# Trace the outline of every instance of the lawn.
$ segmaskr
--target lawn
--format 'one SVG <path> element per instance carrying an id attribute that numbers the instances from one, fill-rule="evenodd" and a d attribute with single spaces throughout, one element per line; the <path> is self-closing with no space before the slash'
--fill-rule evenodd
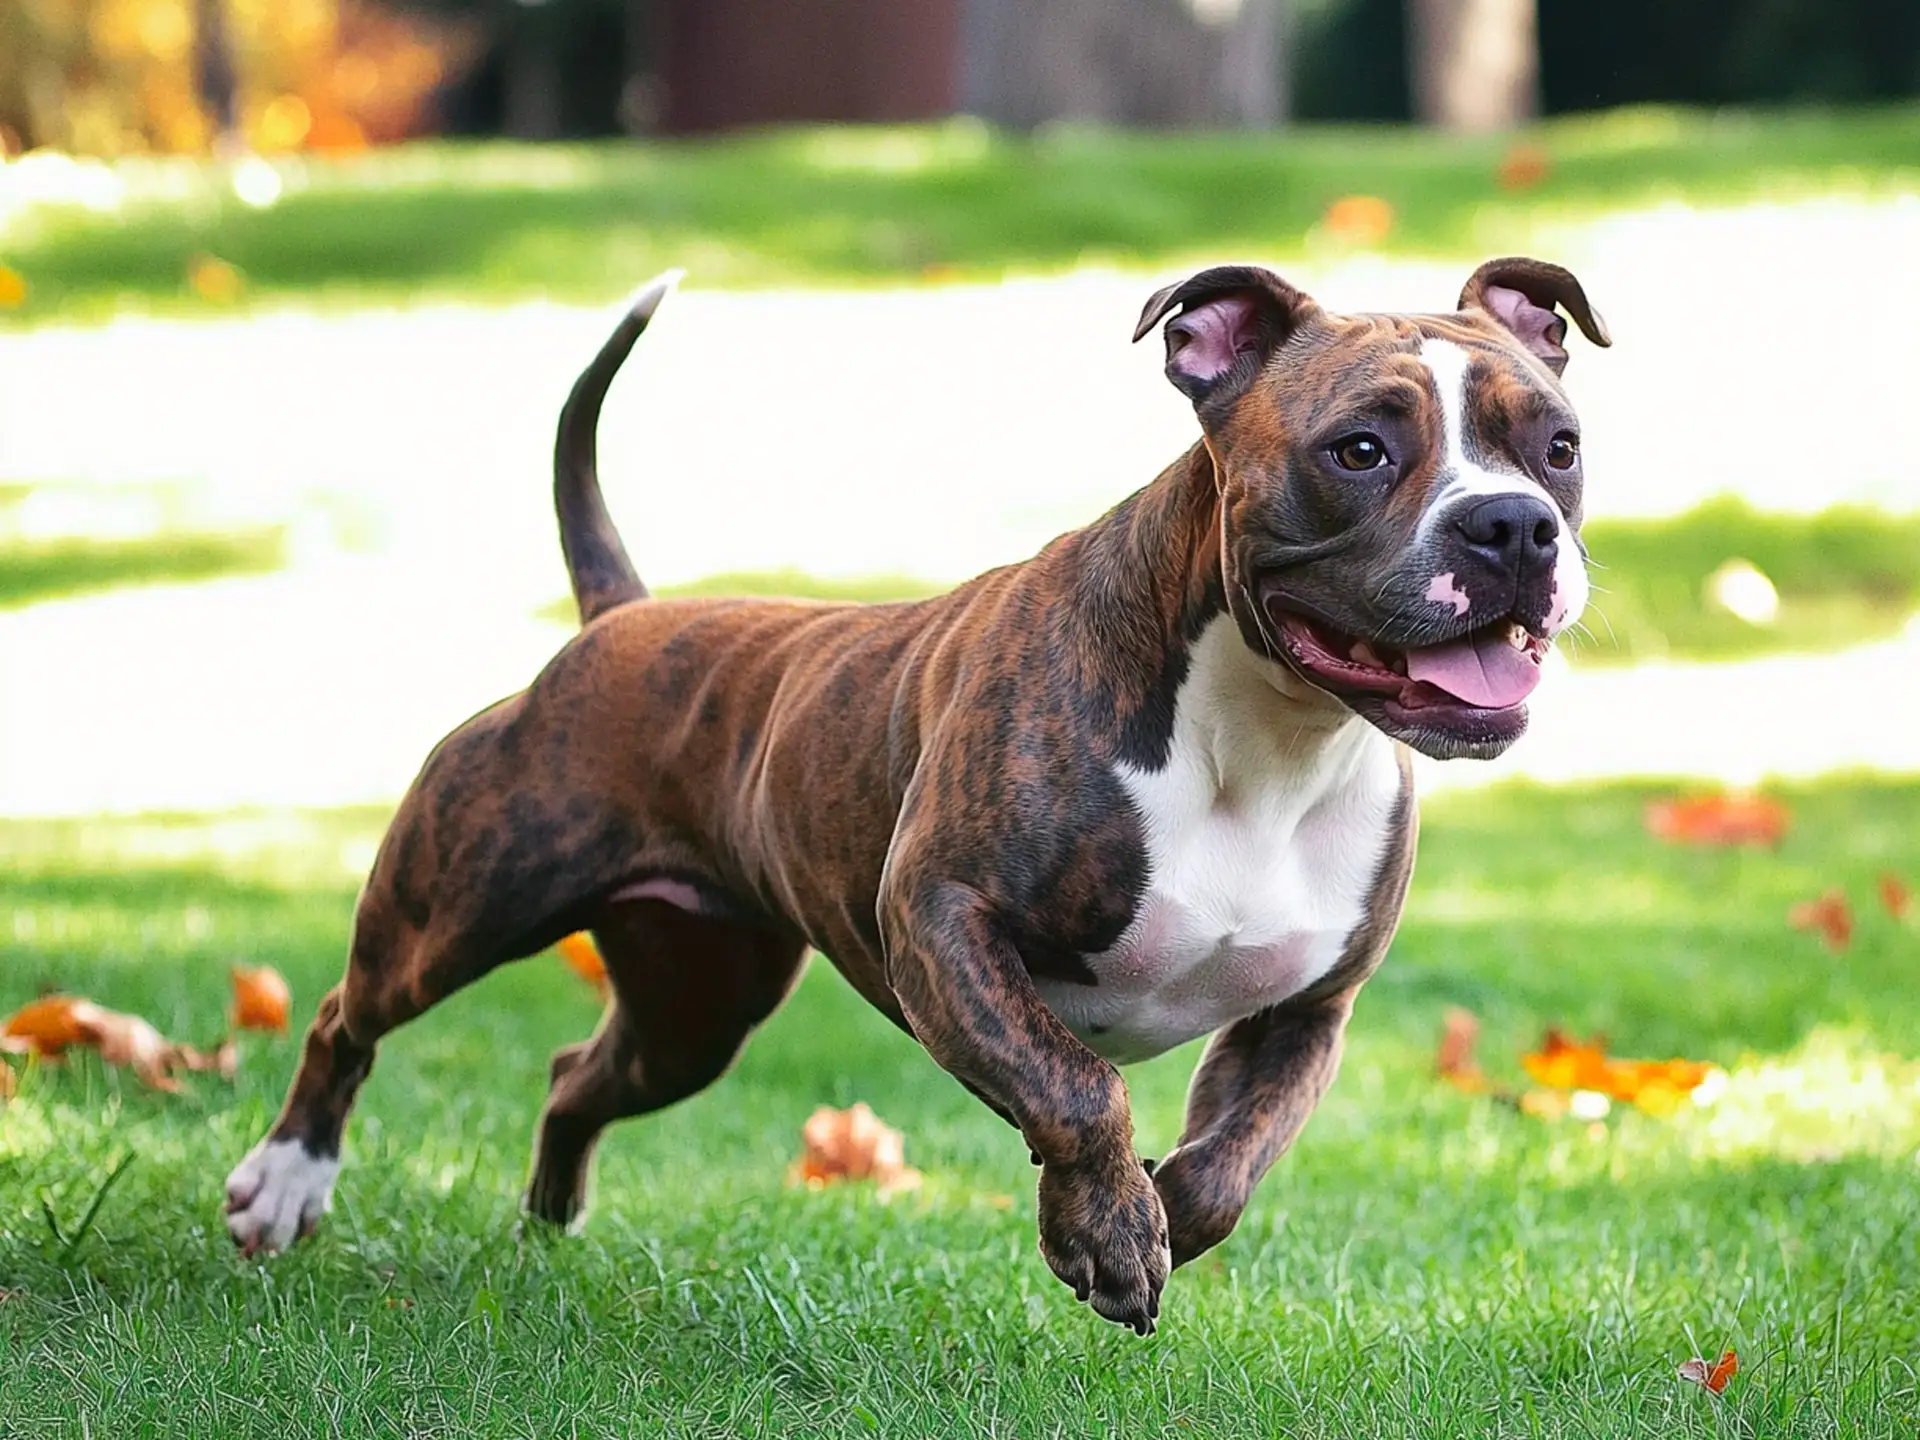
<path id="1" fill-rule="evenodd" d="M 0 539 L 0 610 L 16 608 L 48 599 L 145 584 L 180 583 L 238 575 L 268 573 L 281 567 L 283 533 L 272 528 L 234 533 L 165 533 L 130 539 L 75 538 L 36 542 Z"/>
<path id="2" fill-rule="evenodd" d="M 241 202 L 215 169 L 190 161 L 129 161 L 108 182 L 103 211 L 79 204 L 31 207 L 0 232 L 0 259 L 25 280 L 24 318 L 102 317 L 129 306 L 190 311 L 259 301 L 348 304 L 431 300 L 612 299 L 636 276 L 684 264 L 707 286 L 887 283 L 1059 270 L 1091 261 L 1144 266 L 1241 249 L 1279 260 L 1342 244 L 1320 224 L 1331 202 L 1348 195 L 1378 196 L 1392 208 L 1391 230 L 1364 242 L 1395 253 L 1468 255 L 1515 245 L 1541 225 L 1665 201 L 1712 204 L 1824 194 L 1908 194 L 1920 185 L 1920 105 L 1851 111 L 1713 112 L 1640 109 L 1547 121 L 1524 136 L 1524 165 L 1503 169 L 1509 141 L 1451 138 L 1389 126 L 1304 126 L 1268 135 L 1146 135 L 1063 127 L 1020 138 L 964 121 L 929 127 L 800 129 L 716 140 L 528 147 L 505 144 L 421 144 L 356 157 L 284 161 L 282 198 L 266 209 Z"/>
<path id="3" fill-rule="evenodd" d="M 1882 870 L 1920 877 L 1920 782 L 1859 780 L 1785 792 L 1798 822 L 1778 852 L 1673 851 L 1643 835 L 1644 789 L 1504 789 L 1432 803 L 1409 921 L 1360 1005 L 1341 1081 L 1232 1240 L 1170 1283 L 1159 1334 L 1143 1342 L 1099 1322 L 1050 1277 L 1033 1246 L 1033 1176 L 1018 1140 L 818 965 L 727 1081 L 677 1110 L 617 1129 L 603 1149 L 596 1210 L 578 1238 L 518 1234 L 514 1208 L 549 1051 L 592 1027 L 592 997 L 551 955 L 502 972 L 388 1041 L 351 1134 L 337 1209 L 318 1239 L 268 1265 L 233 1255 L 217 1220 L 221 1178 L 277 1108 L 298 1042 L 252 1037 L 235 1087 L 199 1076 L 186 1097 L 154 1096 L 90 1060 L 27 1072 L 0 1122 L 0 1432 L 10 1435 L 781 1435 L 1910 1436 L 1920 1424 L 1919 1068 L 1881 1055 L 1920 1056 L 1920 934 L 1885 917 L 1870 896 Z M 0 825 L 0 1010 L 55 984 L 140 1011 L 183 1039 L 217 1034 L 230 961 L 270 962 L 293 980 L 298 1022 L 338 973 L 354 882 L 381 817 L 355 814 Z M 1617 1113 L 1600 1129 L 1537 1120 L 1435 1083 L 1432 1047 L 1448 1004 L 1478 1012 L 1488 1067 L 1507 1079 L 1547 1023 L 1606 1031 L 1621 1054 L 1711 1059 L 1732 1073 L 1715 1107 L 1666 1119 Z M 903 1129 L 926 1188 L 885 1205 L 856 1190 L 793 1191 L 782 1177 L 810 1109 L 857 1098 Z M 1130 1072 L 1144 1153 L 1159 1154 L 1175 1133 L 1191 1050 Z M 1843 885 L 1860 909 L 1853 947 L 1837 958 L 1783 923 L 1789 903 Z M 1719 1400 L 1674 1378 L 1679 1361 L 1737 1348 L 1741 1373 Z M 41 1201 L 71 1233 L 114 1164 L 133 1161 L 70 1252 L 52 1239 Z"/>

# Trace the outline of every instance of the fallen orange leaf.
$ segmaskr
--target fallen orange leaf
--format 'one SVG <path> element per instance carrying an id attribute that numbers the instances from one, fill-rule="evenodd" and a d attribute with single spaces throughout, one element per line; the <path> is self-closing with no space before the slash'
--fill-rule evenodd
<path id="1" fill-rule="evenodd" d="M 1501 160 L 1496 173 L 1497 183 L 1505 190 L 1523 190 L 1532 188 L 1543 182 L 1551 172 L 1551 157 L 1541 145 L 1527 141 L 1518 141 L 1509 148 Z"/>
<path id="2" fill-rule="evenodd" d="M 1328 233 L 1348 243 L 1364 246 L 1379 244 L 1391 232 L 1395 218 L 1392 206 L 1382 198 L 1366 195 L 1348 195 L 1334 201 L 1324 214 L 1323 223 Z"/>
<path id="3" fill-rule="evenodd" d="M 1669 1114 L 1706 1081 L 1714 1068 L 1707 1063 L 1676 1058 L 1662 1061 L 1617 1059 L 1607 1056 L 1603 1037 L 1596 1036 L 1584 1043 L 1569 1039 L 1560 1030 L 1549 1028 L 1539 1051 L 1522 1057 L 1523 1068 L 1540 1084 L 1555 1090 L 1585 1091 L 1633 1105 L 1655 1115 Z"/>
<path id="4" fill-rule="evenodd" d="M 1738 1362 L 1736 1352 L 1730 1349 L 1725 1351 L 1718 1362 L 1710 1366 L 1706 1360 L 1696 1357 L 1684 1362 L 1678 1369 L 1678 1378 L 1698 1384 L 1717 1395 L 1723 1392 L 1730 1381 L 1738 1373 Z"/>
<path id="5" fill-rule="evenodd" d="M 204 1052 L 185 1045 L 179 1047 L 184 1068 L 191 1072 L 207 1072 L 216 1073 L 223 1079 L 232 1081 L 237 1073 L 238 1052 L 235 1042 L 230 1037 L 222 1041 L 212 1052 Z"/>
<path id="6" fill-rule="evenodd" d="M 173 1076 L 176 1070 L 214 1069 L 230 1075 L 232 1060 L 222 1061 L 220 1051 L 210 1058 L 166 1040 L 153 1025 L 138 1016 L 112 1011 L 77 997 L 54 995 L 27 1004 L 0 1026 L 0 1046 L 16 1052 L 28 1052 L 55 1059 L 70 1047 L 95 1048 L 107 1065 L 130 1068 L 149 1087 L 173 1093 L 181 1088 Z"/>
<path id="7" fill-rule="evenodd" d="M 1791 824 L 1791 813 L 1783 803 L 1764 796 L 1739 793 L 1715 793 L 1681 799 L 1655 802 L 1647 806 L 1643 820 L 1648 831 L 1657 838 L 1676 843 L 1732 846 L 1744 844 L 1778 845 Z"/>
<path id="8" fill-rule="evenodd" d="M 789 1179 L 816 1189 L 838 1180 L 875 1180 L 882 1196 L 917 1187 L 924 1177 L 904 1164 L 904 1147 L 902 1134 L 881 1122 L 868 1105 L 861 1101 L 845 1111 L 820 1106 L 802 1127 L 803 1154 L 790 1168 Z"/>
<path id="9" fill-rule="evenodd" d="M 76 1006 L 86 1003 L 64 995 L 50 995 L 28 1003 L 0 1024 L 0 1046 L 14 1053 L 33 1053 L 45 1057 L 58 1057 L 67 1047 L 90 1044 L 87 1029 L 75 1015 Z"/>
<path id="10" fill-rule="evenodd" d="M 1897 876 L 1890 871 L 1880 877 L 1878 889 L 1881 901 L 1888 914 L 1897 921 L 1904 921 L 1910 913 L 1912 896 L 1909 887 Z"/>
<path id="11" fill-rule="evenodd" d="M 1548 1028 L 1539 1051 L 1522 1057 L 1523 1068 L 1541 1085 L 1564 1090 L 1587 1089 L 1611 1094 L 1609 1064 L 1605 1055 L 1603 1038 L 1597 1036 L 1584 1044 L 1571 1039 L 1557 1028 Z"/>
<path id="12" fill-rule="evenodd" d="M 196 256 L 190 264 L 188 278 L 190 287 L 200 298 L 214 304 L 227 305 L 239 300 L 247 282 L 241 272 L 230 263 L 210 255 Z"/>
<path id="13" fill-rule="evenodd" d="M 556 947 L 564 959 L 581 978 L 602 989 L 606 988 L 608 981 L 604 963 L 590 934 L 578 931 L 561 939 Z"/>
<path id="14" fill-rule="evenodd" d="M 291 1002 L 290 988 L 284 978 L 272 967 L 263 966 L 255 968 L 233 967 L 231 973 L 234 996 L 233 1023 L 237 1029 L 253 1029 L 287 1033 Z"/>
<path id="15" fill-rule="evenodd" d="M 1796 903 L 1788 911 L 1788 923 L 1792 928 L 1819 933 L 1830 950 L 1837 953 L 1845 950 L 1850 943 L 1853 929 L 1853 918 L 1849 903 L 1841 890 L 1835 889 L 1827 892 L 1816 900 Z"/>

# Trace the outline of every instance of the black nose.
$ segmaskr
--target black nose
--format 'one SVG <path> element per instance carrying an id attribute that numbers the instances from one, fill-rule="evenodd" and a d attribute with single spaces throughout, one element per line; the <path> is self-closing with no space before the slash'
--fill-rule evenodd
<path id="1" fill-rule="evenodd" d="M 1456 524 L 1468 543 L 1505 570 L 1517 575 L 1530 569 L 1551 567 L 1556 559 L 1559 515 L 1546 500 L 1518 494 L 1507 494 L 1484 499 L 1461 514 Z"/>

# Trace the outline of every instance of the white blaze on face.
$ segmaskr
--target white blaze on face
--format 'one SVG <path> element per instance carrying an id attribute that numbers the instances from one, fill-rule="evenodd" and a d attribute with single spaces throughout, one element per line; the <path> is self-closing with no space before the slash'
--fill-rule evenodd
<path id="1" fill-rule="evenodd" d="M 1556 634 L 1579 618 L 1590 594 L 1583 559 L 1564 512 L 1548 491 L 1528 474 L 1516 469 L 1493 470 L 1469 458 L 1465 450 L 1467 389 L 1470 352 L 1447 339 L 1424 338 L 1420 354 L 1433 376 L 1442 420 L 1442 473 L 1451 477 L 1431 499 L 1419 527 L 1422 539 L 1440 515 L 1456 511 L 1457 503 L 1470 498 L 1516 494 L 1547 500 L 1559 521 L 1552 606 L 1547 622 L 1550 634 Z M 1435 575 L 1427 598 L 1454 605 L 1458 614 L 1463 608 L 1453 573 Z"/>

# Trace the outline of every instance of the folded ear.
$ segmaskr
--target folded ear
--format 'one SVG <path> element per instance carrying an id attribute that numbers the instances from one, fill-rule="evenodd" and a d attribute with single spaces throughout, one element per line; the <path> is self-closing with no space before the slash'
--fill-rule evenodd
<path id="1" fill-rule="evenodd" d="M 1557 374 L 1563 373 L 1569 356 L 1563 345 L 1567 322 L 1554 311 L 1556 306 L 1566 310 L 1589 341 L 1604 348 L 1612 343 L 1604 320 L 1590 303 L 1578 278 L 1560 266 L 1524 257 L 1507 257 L 1483 263 L 1468 279 L 1459 299 L 1459 309 L 1478 309 L 1490 314 Z"/>
<path id="2" fill-rule="evenodd" d="M 1246 389 L 1265 361 L 1316 305 L 1309 297 L 1267 269 L 1251 266 L 1223 266 L 1207 269 L 1155 293 L 1146 303 L 1132 338 L 1137 342 L 1170 312 L 1179 311 L 1165 327 L 1167 377 L 1198 406 L 1209 400 L 1233 398 Z"/>

